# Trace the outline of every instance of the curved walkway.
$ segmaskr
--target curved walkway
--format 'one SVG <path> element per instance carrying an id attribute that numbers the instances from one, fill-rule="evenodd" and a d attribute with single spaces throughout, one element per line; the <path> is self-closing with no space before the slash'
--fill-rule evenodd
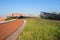
<path id="1" fill-rule="evenodd" d="M 16 19 L 16 20 L 6 23 L 0 24 L 0 40 L 4 40 L 17 30 L 19 27 L 23 25 L 24 21 L 23 19 Z"/>

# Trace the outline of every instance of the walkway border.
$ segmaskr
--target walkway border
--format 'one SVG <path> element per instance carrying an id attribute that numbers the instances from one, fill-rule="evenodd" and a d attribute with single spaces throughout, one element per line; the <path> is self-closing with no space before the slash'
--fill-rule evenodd
<path id="1" fill-rule="evenodd" d="M 18 36 L 22 31 L 26 24 L 26 20 L 22 19 L 24 20 L 24 23 L 20 26 L 22 27 L 20 27 L 8 37 L 4 40 L 16 40 Z"/>
<path id="2" fill-rule="evenodd" d="M 0 22 L 0 24 L 10 22 L 15 20 L 17 19 L 11 19 L 13 20 L 4 21 Z"/>

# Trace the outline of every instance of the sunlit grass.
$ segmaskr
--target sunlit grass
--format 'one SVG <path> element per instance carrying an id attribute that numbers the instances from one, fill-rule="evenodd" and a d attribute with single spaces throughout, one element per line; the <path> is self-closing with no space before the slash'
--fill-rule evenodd
<path id="1" fill-rule="evenodd" d="M 23 33 L 20 33 L 17 39 L 18 40 L 60 40 L 60 21 L 51 20 L 47 20 L 38 18 L 27 18 L 26 21 L 27 21 L 26 26 L 22 32 Z"/>

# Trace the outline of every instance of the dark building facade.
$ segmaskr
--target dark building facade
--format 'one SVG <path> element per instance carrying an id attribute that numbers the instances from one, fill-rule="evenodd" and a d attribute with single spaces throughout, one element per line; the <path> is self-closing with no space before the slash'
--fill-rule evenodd
<path id="1" fill-rule="evenodd" d="M 41 12 L 40 16 L 42 17 L 40 18 L 49 19 L 53 19 L 60 20 L 60 15 L 51 13 L 43 12 Z"/>

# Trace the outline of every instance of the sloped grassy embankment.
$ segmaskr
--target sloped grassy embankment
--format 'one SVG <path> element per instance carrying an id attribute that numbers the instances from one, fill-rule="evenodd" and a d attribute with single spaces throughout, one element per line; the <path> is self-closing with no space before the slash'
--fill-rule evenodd
<path id="1" fill-rule="evenodd" d="M 18 40 L 60 40 L 60 21 L 52 20 L 48 20 L 37 18 L 28 18 L 26 19 L 27 23 L 26 26 L 21 34 L 20 33 L 17 39 Z"/>

